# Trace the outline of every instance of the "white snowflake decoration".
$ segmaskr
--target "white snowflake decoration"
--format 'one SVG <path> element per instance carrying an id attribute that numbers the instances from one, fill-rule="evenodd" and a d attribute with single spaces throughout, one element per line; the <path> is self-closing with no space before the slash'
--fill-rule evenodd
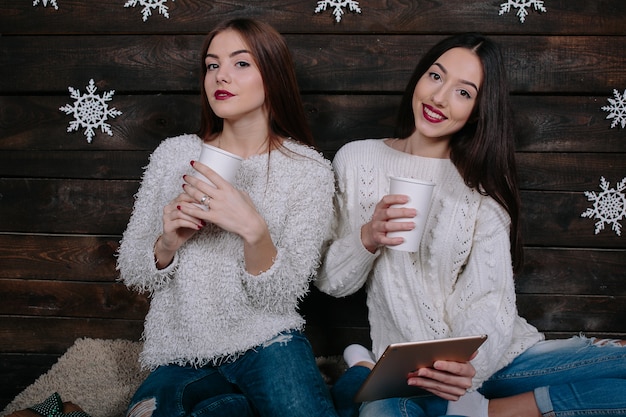
<path id="1" fill-rule="evenodd" d="M 592 208 L 588 208 L 585 212 L 581 214 L 581 217 L 594 218 L 598 220 L 595 224 L 595 235 L 605 228 L 605 224 L 612 224 L 612 230 L 619 236 L 621 236 L 621 225 L 619 222 L 626 217 L 626 196 L 623 192 L 626 188 L 626 177 L 621 180 L 617 185 L 615 189 L 609 189 L 610 184 L 606 181 L 604 177 L 601 177 L 601 188 L 603 191 L 599 193 L 585 191 L 584 193 L 588 200 L 594 202 Z"/>
<path id="2" fill-rule="evenodd" d="M 138 5 L 143 6 L 142 13 L 144 23 L 148 18 L 148 17 L 152 15 L 152 9 L 157 9 L 159 13 L 165 17 L 169 19 L 168 8 L 165 4 L 168 0 L 129 0 L 125 3 L 124 7 L 134 7 Z"/>
<path id="3" fill-rule="evenodd" d="M 340 22 L 344 13 L 345 15 L 343 8 L 348 7 L 351 12 L 361 13 L 358 1 L 350 0 L 323 0 L 317 2 L 317 6 L 314 13 L 319 13 L 326 10 L 329 6 L 330 7 L 334 8 L 333 13 L 335 17 L 336 22 Z"/>
<path id="4" fill-rule="evenodd" d="M 113 136 L 112 128 L 106 121 L 110 118 L 115 118 L 123 113 L 115 108 L 109 108 L 107 102 L 111 100 L 115 90 L 105 93 L 101 96 L 94 94 L 97 89 L 92 78 L 91 79 L 88 86 L 86 87 L 88 94 L 81 96 L 80 91 L 68 86 L 71 98 L 76 100 L 73 105 L 67 104 L 59 109 L 67 114 L 73 114 L 75 120 L 71 121 L 67 129 L 67 132 L 77 131 L 81 126 L 85 128 L 84 134 L 87 138 L 87 142 L 91 143 L 95 133 L 94 129 L 100 128 L 103 133 Z"/>
<path id="5" fill-rule="evenodd" d="M 511 7 L 518 9 L 517 15 L 521 23 L 524 23 L 526 17 L 529 13 L 527 8 L 534 7 L 534 9 L 540 12 L 547 12 L 542 0 L 507 0 L 507 3 L 501 3 L 500 8 L 499 15 L 510 12 Z"/>
<path id="6" fill-rule="evenodd" d="M 58 11 L 58 6 L 56 2 L 56 0 L 41 0 L 44 7 L 47 7 L 49 1 L 50 3 L 50 5 L 54 7 L 56 11 L 57 9 Z M 33 6 L 37 6 L 39 4 L 39 0 L 34 0 L 33 2 Z"/>
<path id="7" fill-rule="evenodd" d="M 600 109 L 609 112 L 606 119 L 614 119 L 611 124 L 611 128 L 613 128 L 619 124 L 621 124 L 622 129 L 626 127 L 626 89 L 621 96 L 617 89 L 613 90 L 614 95 L 614 99 L 608 98 L 610 105 L 604 106 Z"/>

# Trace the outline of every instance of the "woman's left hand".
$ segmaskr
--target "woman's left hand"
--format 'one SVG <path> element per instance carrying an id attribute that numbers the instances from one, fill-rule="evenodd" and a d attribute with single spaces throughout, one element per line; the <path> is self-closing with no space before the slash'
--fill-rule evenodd
<path id="1" fill-rule="evenodd" d="M 433 368 L 421 368 L 409 374 L 407 381 L 408 385 L 416 386 L 426 390 L 444 399 L 451 401 L 455 401 L 465 394 L 472 385 L 472 379 L 476 372 L 474 366 L 469 362 L 440 361 L 435 362 Z"/>
<path id="2" fill-rule="evenodd" d="M 195 161 L 192 164 L 195 169 L 211 181 L 215 187 L 196 177 L 187 175 L 183 178 L 185 182 L 184 188 L 186 193 L 199 204 L 206 206 L 206 211 L 193 204 L 182 204 L 182 210 L 189 215 L 212 223 L 227 231 L 240 235 L 245 240 L 254 240 L 254 234 L 259 233 L 259 229 L 266 228 L 266 224 L 256 209 L 248 194 L 235 188 L 215 172 L 202 163 Z M 206 196 L 204 204 L 201 200 Z"/>

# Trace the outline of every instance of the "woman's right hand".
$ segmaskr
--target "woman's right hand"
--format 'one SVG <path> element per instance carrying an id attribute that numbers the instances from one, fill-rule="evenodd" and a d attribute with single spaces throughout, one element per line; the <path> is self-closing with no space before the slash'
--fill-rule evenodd
<path id="1" fill-rule="evenodd" d="M 194 203 L 198 203 L 184 191 L 179 196 L 164 207 L 162 216 L 163 226 L 163 232 L 156 242 L 154 248 L 155 260 L 158 268 L 161 269 L 170 264 L 177 250 L 200 229 L 204 226 L 203 221 L 184 213 L 179 209 L 182 202 Z"/>
<path id="2" fill-rule="evenodd" d="M 416 210 L 411 208 L 398 208 L 390 207 L 393 205 L 408 203 L 408 196 L 404 195 L 385 195 L 376 206 L 371 220 L 362 226 L 361 231 L 361 240 L 364 246 L 369 252 L 374 253 L 379 247 L 389 245 L 399 245 L 405 240 L 401 237 L 388 237 L 386 233 L 396 231 L 405 231 L 412 230 L 415 226 L 415 222 L 391 222 L 390 220 L 401 218 L 414 218 L 417 214 Z"/>

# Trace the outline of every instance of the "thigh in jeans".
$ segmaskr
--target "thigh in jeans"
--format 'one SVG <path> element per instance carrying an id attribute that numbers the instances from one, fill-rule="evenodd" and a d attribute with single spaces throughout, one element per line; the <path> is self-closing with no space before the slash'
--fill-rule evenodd
<path id="1" fill-rule="evenodd" d="M 565 382 L 585 381 L 614 378 L 621 379 L 626 379 L 626 348 L 613 344 L 593 344 L 594 340 L 583 337 L 574 337 L 569 339 L 544 341 L 540 342 L 517 357 L 511 364 L 497 372 L 487 381 L 483 385 L 480 390 L 487 398 L 505 397 L 534 390 L 539 387 L 561 384 Z"/>
<path id="2" fill-rule="evenodd" d="M 235 383 L 252 403 L 261 416 L 317 417 L 326 416 L 336 417 L 328 389 L 315 362 L 311 347 L 305 336 L 300 331 L 285 331 L 262 345 L 248 351 L 234 362 L 221 366 L 220 370 L 230 382 Z"/>
<path id="3" fill-rule="evenodd" d="M 211 367 L 197 368 L 186 366 L 169 365 L 160 367 L 151 373 L 134 394 L 127 412 L 127 417 L 183 417 L 197 410 L 197 405 L 212 397 L 222 396 L 235 393 L 234 387 L 223 378 L 216 369 Z"/>

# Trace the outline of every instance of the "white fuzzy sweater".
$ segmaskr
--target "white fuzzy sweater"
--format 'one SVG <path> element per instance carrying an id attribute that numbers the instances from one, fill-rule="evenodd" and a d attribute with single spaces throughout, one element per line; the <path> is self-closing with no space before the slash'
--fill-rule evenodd
<path id="1" fill-rule="evenodd" d="M 378 358 L 389 343 L 428 340 L 487 333 L 488 339 L 472 362 L 477 372 L 474 382 L 475 389 L 491 375 L 533 344 L 543 339 L 543 335 L 518 315 L 510 252 L 509 231 L 510 220 L 506 212 L 492 199 L 466 186 L 451 160 L 419 157 L 395 150 L 380 140 L 365 140 L 348 143 L 338 152 L 333 162 L 339 188 L 336 201 L 338 217 L 334 241 L 328 250 L 316 286 L 324 292 L 339 297 L 350 295 L 366 284 L 373 351 Z M 360 227 L 370 220 L 375 206 L 389 191 L 389 179 L 392 175 L 432 181 L 436 184 L 423 238 L 418 252 L 412 253 L 382 248 L 373 254 L 364 248 L 360 239 Z"/>
<path id="2" fill-rule="evenodd" d="M 120 245 L 117 267 L 125 284 L 137 290 L 150 293 L 151 302 L 144 329 L 144 348 L 140 358 L 143 365 L 150 368 L 166 364 L 188 364 L 199 366 L 237 357 L 241 353 L 265 342 L 286 329 L 302 329 L 304 321 L 297 311 L 298 301 L 308 292 L 308 285 L 319 264 L 322 247 L 330 237 L 333 212 L 334 179 L 330 163 L 314 150 L 290 141 L 285 141 L 285 147 L 297 153 L 286 155 L 278 150 L 271 152 L 268 165 L 268 154 L 260 155 L 244 160 L 233 185 L 249 194 L 257 209 L 267 223 L 278 254 L 272 267 L 258 276 L 249 275 L 244 268 L 243 241 L 239 236 L 210 225 L 197 233 L 179 249 L 171 265 L 162 270 L 156 270 L 153 252 L 154 243 L 162 231 L 162 211 L 164 206 L 182 192 L 182 176 L 193 172 L 189 162 L 199 157 L 202 139 L 195 135 L 183 135 L 165 140 L 152 154 L 137 195 L 132 215 Z"/>

